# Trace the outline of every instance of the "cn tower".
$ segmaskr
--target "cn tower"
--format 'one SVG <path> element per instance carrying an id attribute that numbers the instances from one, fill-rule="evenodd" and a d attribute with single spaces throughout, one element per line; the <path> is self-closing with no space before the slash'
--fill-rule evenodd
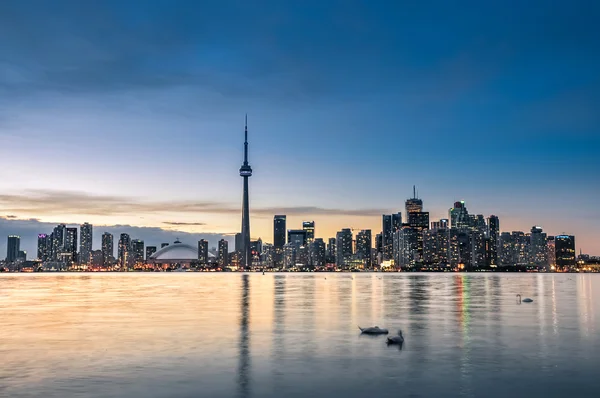
<path id="1" fill-rule="evenodd" d="M 242 240 L 242 253 L 241 264 L 245 269 L 249 269 L 252 263 L 250 243 L 250 231 L 249 208 L 249 198 L 248 179 L 252 174 L 252 169 L 248 162 L 248 139 L 247 118 L 246 114 L 245 123 L 244 159 L 244 161 L 239 171 L 242 178 L 243 176 L 243 194 L 242 217 L 242 226 L 241 230 Z"/>

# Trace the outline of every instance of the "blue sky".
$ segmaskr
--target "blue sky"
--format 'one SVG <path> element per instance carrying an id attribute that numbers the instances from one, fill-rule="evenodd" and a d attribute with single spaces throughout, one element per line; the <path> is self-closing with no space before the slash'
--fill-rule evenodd
<path id="1" fill-rule="evenodd" d="M 240 229 L 241 179 L 236 173 L 242 160 L 243 114 L 249 113 L 251 180 L 252 236 L 272 241 L 272 214 L 285 210 L 292 228 L 304 219 L 315 219 L 319 236 L 328 237 L 341 227 L 380 229 L 380 213 L 401 210 L 415 183 L 433 219 L 445 217 L 454 200 L 464 199 L 472 213 L 498 214 L 503 230 L 527 230 L 541 224 L 550 234 L 573 233 L 583 251 L 600 254 L 599 165 L 597 158 L 600 141 L 600 26 L 600 3 L 592 1 L 467 1 L 463 2 L 273 1 L 23 1 L 0 1 L 0 215 L 39 221 L 171 228 L 173 222 L 186 232 L 228 234 Z"/>

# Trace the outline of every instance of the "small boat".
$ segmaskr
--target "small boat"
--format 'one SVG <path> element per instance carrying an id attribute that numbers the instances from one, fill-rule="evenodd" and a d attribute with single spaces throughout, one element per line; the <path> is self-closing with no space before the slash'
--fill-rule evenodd
<path id="1" fill-rule="evenodd" d="M 362 334 L 378 335 L 383 334 L 387 334 L 390 332 L 386 329 L 380 328 L 378 326 L 363 328 L 362 329 L 359 325 L 359 329 L 360 329 Z"/>

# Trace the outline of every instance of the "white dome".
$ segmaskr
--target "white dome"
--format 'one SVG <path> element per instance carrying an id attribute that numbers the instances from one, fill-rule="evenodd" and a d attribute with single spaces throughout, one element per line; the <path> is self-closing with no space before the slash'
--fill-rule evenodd
<path id="1" fill-rule="evenodd" d="M 165 247 L 154 253 L 150 258 L 154 260 L 160 260 L 171 261 L 176 260 L 189 261 L 193 261 L 198 260 L 198 249 L 190 245 L 185 244 L 178 242 L 176 242 L 173 244 Z"/>

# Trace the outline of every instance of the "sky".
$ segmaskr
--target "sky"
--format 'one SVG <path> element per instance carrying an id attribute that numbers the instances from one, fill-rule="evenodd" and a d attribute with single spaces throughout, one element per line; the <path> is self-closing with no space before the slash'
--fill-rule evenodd
<path id="1" fill-rule="evenodd" d="M 6 251 L 6 235 L 23 231 L 23 248 L 35 252 L 36 228 L 46 234 L 54 223 L 94 223 L 96 238 L 105 230 L 131 229 L 149 245 L 175 233 L 191 239 L 208 236 L 212 242 L 240 231 L 242 183 L 238 173 L 243 157 L 244 114 L 248 114 L 250 160 L 254 173 L 250 180 L 251 236 L 272 243 L 272 215 L 288 214 L 288 228 L 301 227 L 301 220 L 315 220 L 317 237 L 327 238 L 343 227 L 381 231 L 381 214 L 401 211 L 415 184 L 432 221 L 446 216 L 454 201 L 465 200 L 470 213 L 499 216 L 502 231 L 524 230 L 540 224 L 548 234 L 576 234 L 577 250 L 600 255 L 600 111 L 600 3 L 595 1 L 337 1 L 64 1 L 3 0 L 0 4 L 0 255 Z"/>

